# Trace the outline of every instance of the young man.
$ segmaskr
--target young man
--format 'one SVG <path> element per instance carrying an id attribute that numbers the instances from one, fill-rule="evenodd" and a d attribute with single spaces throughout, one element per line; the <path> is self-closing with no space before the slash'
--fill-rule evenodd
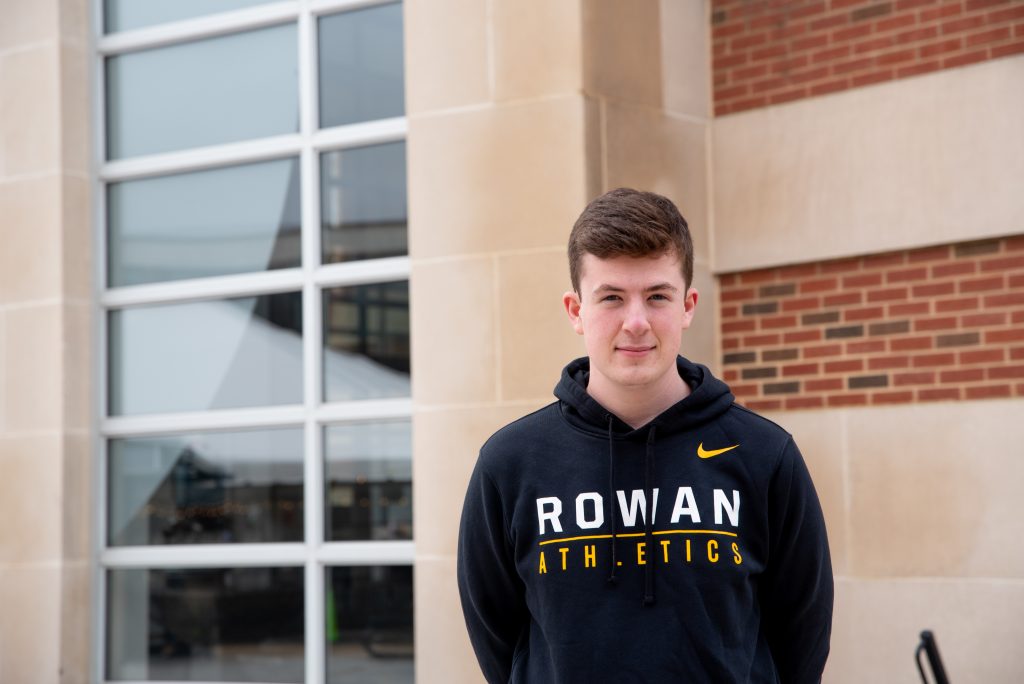
<path id="1" fill-rule="evenodd" d="M 678 356 L 682 335 L 692 322 L 699 294 L 692 288 L 693 250 L 687 224 L 670 200 L 655 194 L 619 188 L 593 201 L 577 220 L 568 242 L 572 290 L 562 297 L 571 325 L 583 338 L 588 355 L 567 365 L 555 390 L 557 401 L 501 429 L 483 446 L 466 495 L 459 537 L 458 583 L 471 640 L 487 682 L 546 684 L 573 682 L 818 682 L 829 650 L 833 594 L 829 549 L 820 506 L 804 462 L 791 436 L 775 424 L 734 403 L 730 390 L 704 367 Z"/>

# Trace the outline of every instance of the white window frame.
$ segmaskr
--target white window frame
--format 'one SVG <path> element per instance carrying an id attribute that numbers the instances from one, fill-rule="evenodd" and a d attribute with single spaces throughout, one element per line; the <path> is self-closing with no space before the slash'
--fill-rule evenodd
<path id="1" fill-rule="evenodd" d="M 273 3 L 103 36 L 103 0 L 92 0 L 93 202 L 95 387 L 94 498 L 92 681 L 105 682 L 107 621 L 106 606 L 106 575 L 111 568 L 183 568 L 278 566 L 304 567 L 305 684 L 323 684 L 326 673 L 325 572 L 330 566 L 413 565 L 414 541 L 324 542 L 324 474 L 323 429 L 329 425 L 412 417 L 412 398 L 325 403 L 322 397 L 322 290 L 332 287 L 410 279 L 409 256 L 321 265 L 320 186 L 320 154 L 329 151 L 407 139 L 407 121 L 405 116 L 318 130 L 317 20 L 323 15 L 390 3 L 395 0 L 296 0 Z M 302 427 L 304 431 L 304 541 L 300 543 L 107 547 L 107 445 L 109 439 L 194 431 L 248 429 L 262 427 Z M 107 417 L 108 344 L 106 326 L 108 312 L 130 306 L 269 294 L 301 290 L 303 306 L 303 403 L 298 405 L 148 415 Z M 106 185 L 113 182 L 285 157 L 300 159 L 302 265 L 298 268 L 107 289 Z M 105 59 L 114 55 L 289 23 L 297 25 L 300 117 L 299 133 L 105 162 Z"/>

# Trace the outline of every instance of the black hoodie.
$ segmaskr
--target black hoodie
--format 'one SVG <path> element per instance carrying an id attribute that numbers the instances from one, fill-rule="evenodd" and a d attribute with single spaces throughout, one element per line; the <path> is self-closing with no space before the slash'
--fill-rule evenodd
<path id="1" fill-rule="evenodd" d="M 484 445 L 470 482 L 461 522 L 458 553 L 458 582 L 470 638 L 487 681 L 539 684 L 575 682 L 819 682 L 829 648 L 833 594 L 829 549 L 820 506 L 805 464 L 789 433 L 734 402 L 731 392 L 705 368 L 678 357 L 678 372 L 693 391 L 639 430 L 626 425 L 587 394 L 589 359 L 577 359 L 567 366 L 555 391 L 557 401 L 501 429 Z"/>

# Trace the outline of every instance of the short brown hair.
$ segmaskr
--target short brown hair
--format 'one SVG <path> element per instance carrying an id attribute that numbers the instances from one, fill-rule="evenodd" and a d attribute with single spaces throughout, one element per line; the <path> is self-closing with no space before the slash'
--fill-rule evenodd
<path id="1" fill-rule="evenodd" d="M 619 188 L 608 192 L 589 203 L 577 220 L 569 236 L 568 251 L 571 282 L 575 291 L 579 292 L 583 255 L 590 254 L 602 259 L 624 256 L 637 257 L 654 256 L 675 252 L 680 259 L 685 284 L 689 289 L 693 272 L 693 246 L 687 223 L 673 202 L 662 195 L 626 188 Z"/>

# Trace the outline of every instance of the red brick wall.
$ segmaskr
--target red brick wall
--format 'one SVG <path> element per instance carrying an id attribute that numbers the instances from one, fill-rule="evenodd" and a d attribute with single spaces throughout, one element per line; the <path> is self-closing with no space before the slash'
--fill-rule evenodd
<path id="1" fill-rule="evenodd" d="M 713 69 L 715 113 L 721 115 L 1015 54 L 1024 53 L 1024 0 L 712 0 Z"/>
<path id="2" fill-rule="evenodd" d="M 1024 396 L 1024 235 L 1013 237 L 730 274 L 719 276 L 724 377 L 740 402 L 758 411 Z"/>

